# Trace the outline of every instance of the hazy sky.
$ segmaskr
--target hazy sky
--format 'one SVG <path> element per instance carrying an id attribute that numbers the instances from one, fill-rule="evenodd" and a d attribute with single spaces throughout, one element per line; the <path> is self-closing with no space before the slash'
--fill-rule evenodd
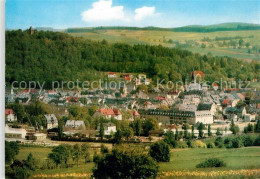
<path id="1" fill-rule="evenodd" d="M 51 27 L 56 28 L 79 27 L 108 26 L 137 26 L 142 27 L 147 26 L 170 27 L 176 27 L 188 25 L 205 25 L 228 22 L 243 22 L 260 24 L 260 0 L 6 0 L 6 28 L 9 29 L 18 28 L 25 29 L 30 26 L 37 27 Z"/>

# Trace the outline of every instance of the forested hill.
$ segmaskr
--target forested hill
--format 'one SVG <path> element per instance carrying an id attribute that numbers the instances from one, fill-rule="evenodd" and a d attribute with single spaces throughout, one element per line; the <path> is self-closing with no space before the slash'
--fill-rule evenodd
<path id="1" fill-rule="evenodd" d="M 115 26 L 107 26 L 82 28 L 69 28 L 65 30 L 69 33 L 79 33 L 90 32 L 94 32 L 98 30 L 147 30 L 162 31 L 181 32 L 199 32 L 203 33 L 208 32 L 229 31 L 233 31 L 250 30 L 260 30 L 260 26 L 259 24 L 239 23 L 225 23 L 221 24 L 209 25 L 204 26 L 200 25 L 193 25 L 180 27 L 172 28 L 151 27 L 135 27 Z"/>
<path id="2" fill-rule="evenodd" d="M 97 42 L 86 40 L 81 38 L 73 37 L 67 34 L 58 32 L 50 32 L 36 31 L 31 36 L 28 31 L 16 30 L 18 31 L 6 31 L 6 80 L 8 84 L 15 80 L 20 81 L 29 81 L 33 80 L 49 82 L 59 80 L 93 80 L 100 77 L 97 71 L 132 72 L 143 72 L 147 73 L 149 77 L 176 81 L 183 80 L 189 75 L 192 70 L 201 70 L 206 73 L 206 79 L 211 81 L 229 78 L 238 78 L 244 80 L 250 80 L 260 76 L 260 65 L 255 62 L 251 64 L 226 57 L 222 57 L 202 56 L 198 54 L 193 54 L 189 51 L 177 49 L 172 49 L 160 46 L 138 45 L 131 46 L 126 44 L 109 44 L 105 41 Z"/>

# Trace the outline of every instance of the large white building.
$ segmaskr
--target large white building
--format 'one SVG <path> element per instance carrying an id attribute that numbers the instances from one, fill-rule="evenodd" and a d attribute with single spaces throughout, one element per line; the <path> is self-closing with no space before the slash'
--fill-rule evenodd
<path id="1" fill-rule="evenodd" d="M 7 125 L 5 125 L 5 137 L 8 138 L 14 138 L 21 139 L 25 139 L 25 138 L 27 131 L 25 129 L 21 128 L 12 128 Z"/>
<path id="2" fill-rule="evenodd" d="M 104 130 L 104 135 L 109 135 L 107 136 L 111 135 L 111 134 L 116 132 L 117 130 L 116 129 L 116 125 L 114 123 L 108 122 L 109 123 L 105 123 L 103 124 Z M 97 131 L 100 131 L 100 124 L 97 128 Z"/>
<path id="3" fill-rule="evenodd" d="M 47 123 L 47 129 L 57 128 L 58 126 L 58 121 L 55 115 L 53 114 L 48 114 L 44 115 L 46 119 Z"/>

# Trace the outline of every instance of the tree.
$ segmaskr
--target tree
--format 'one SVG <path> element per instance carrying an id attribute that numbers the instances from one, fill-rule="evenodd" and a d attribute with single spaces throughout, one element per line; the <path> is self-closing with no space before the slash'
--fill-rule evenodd
<path id="1" fill-rule="evenodd" d="M 217 136 L 221 136 L 223 134 L 221 133 L 219 128 L 217 128 L 216 134 Z"/>
<path id="2" fill-rule="evenodd" d="M 260 119 L 258 119 L 256 125 L 255 126 L 255 130 L 253 130 L 257 133 L 260 133 Z"/>
<path id="3" fill-rule="evenodd" d="M 177 148 L 177 141 L 175 140 L 175 136 L 173 132 L 170 130 L 168 130 L 164 135 L 164 142 L 175 148 L 176 146 Z"/>
<path id="4" fill-rule="evenodd" d="M 118 144 L 122 143 L 122 136 L 121 131 L 122 130 L 118 129 L 114 136 L 113 143 Z"/>
<path id="5" fill-rule="evenodd" d="M 142 126 L 143 130 L 143 134 L 146 136 L 150 135 L 149 134 L 150 129 L 151 130 L 155 130 L 159 128 L 158 123 L 156 120 L 157 119 L 146 119 L 143 124 Z"/>
<path id="6" fill-rule="evenodd" d="M 52 160 L 53 160 L 56 165 L 57 168 L 58 166 L 59 165 L 67 167 L 67 163 L 71 155 L 71 146 L 67 144 L 62 144 L 58 146 L 53 148 L 51 153 L 49 153 L 48 158 Z"/>
<path id="7" fill-rule="evenodd" d="M 87 163 L 89 159 L 90 155 L 88 149 L 89 151 L 89 146 L 86 144 L 82 144 L 81 147 L 81 151 L 83 158 L 84 156 L 85 163 Z"/>
<path id="8" fill-rule="evenodd" d="M 128 141 L 129 139 L 129 138 L 133 137 L 134 133 L 132 128 L 128 127 L 124 127 L 122 130 L 122 136 L 126 138 Z"/>
<path id="9" fill-rule="evenodd" d="M 236 105 L 237 108 L 240 108 L 245 106 L 246 105 L 245 102 L 244 102 L 241 100 L 239 101 L 238 102 Z"/>
<path id="10" fill-rule="evenodd" d="M 5 161 L 6 163 L 10 163 L 14 160 L 15 156 L 19 153 L 19 145 L 15 142 L 11 142 L 5 141 Z"/>
<path id="11" fill-rule="evenodd" d="M 96 179 L 113 178 L 156 178 L 158 171 L 158 166 L 157 164 L 149 155 L 145 154 L 141 151 L 139 151 L 135 149 L 127 149 L 127 150 L 120 146 L 120 150 L 119 147 L 118 147 L 112 150 L 112 152 L 107 154 L 104 156 L 95 161 L 95 166 L 93 170 L 93 175 Z"/>
<path id="12" fill-rule="evenodd" d="M 204 134 L 203 130 L 205 129 L 205 125 L 201 122 L 201 124 L 200 122 L 198 127 L 199 133 L 199 137 L 202 138 Z"/>
<path id="13" fill-rule="evenodd" d="M 104 129 L 103 122 L 101 122 L 100 125 L 99 134 L 101 141 L 103 141 L 104 133 Z"/>
<path id="14" fill-rule="evenodd" d="M 210 123 L 208 126 L 208 136 L 212 136 L 211 127 Z"/>
<path id="15" fill-rule="evenodd" d="M 130 125 L 130 127 L 132 127 L 134 131 L 134 133 L 136 136 L 140 136 L 142 131 L 142 123 L 140 119 L 135 119 Z"/>
<path id="16" fill-rule="evenodd" d="M 149 153 L 152 158 L 154 159 L 158 162 L 169 162 L 170 160 L 170 149 L 169 145 L 164 142 L 157 142 L 153 144 L 150 147 Z"/>
<path id="17" fill-rule="evenodd" d="M 195 138 L 194 133 L 194 125 L 192 125 L 192 132 L 191 137 L 192 139 Z"/>
<path id="18" fill-rule="evenodd" d="M 78 162 L 81 155 L 81 149 L 79 145 L 77 144 L 76 143 L 73 147 L 72 156 L 73 161 L 76 161 L 77 166 L 78 166 Z"/>
<path id="19" fill-rule="evenodd" d="M 25 162 L 25 166 L 30 170 L 34 170 L 33 171 L 35 170 L 36 160 L 33 156 L 32 153 L 29 153 Z"/>
<path id="20" fill-rule="evenodd" d="M 235 125 L 233 120 L 232 119 L 230 126 L 230 130 L 232 133 L 233 134 L 237 134 L 239 131 L 239 127 L 236 125 Z"/>

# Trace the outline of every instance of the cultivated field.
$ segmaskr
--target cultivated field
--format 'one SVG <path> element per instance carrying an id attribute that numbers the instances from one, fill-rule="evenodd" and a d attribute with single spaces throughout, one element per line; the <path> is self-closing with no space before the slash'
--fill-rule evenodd
<path id="1" fill-rule="evenodd" d="M 100 41 L 104 39 L 111 43 L 115 43 L 118 42 L 122 43 L 135 44 L 139 44 L 162 45 L 168 47 L 178 47 L 182 48 L 187 49 L 196 53 L 205 54 L 211 53 L 212 55 L 221 56 L 228 56 L 236 58 L 250 61 L 253 59 L 260 60 L 259 56 L 259 52 L 255 48 L 259 50 L 260 44 L 260 30 L 250 31 L 222 31 L 206 33 L 192 32 L 175 32 L 167 31 L 145 30 L 92 30 L 94 31 L 79 33 L 70 33 L 71 35 L 79 37 L 83 37 L 88 39 Z M 243 41 L 242 47 L 239 47 L 238 42 L 241 38 Z M 205 44 L 205 47 L 202 47 L 202 44 Z M 236 43 L 233 45 L 231 44 Z"/>
<path id="2" fill-rule="evenodd" d="M 238 176 L 250 177 L 254 178 L 260 175 L 260 147 L 246 147 L 248 148 L 230 149 L 225 148 L 221 149 L 217 148 L 211 149 L 171 149 L 171 159 L 169 163 L 160 163 L 159 174 L 160 178 L 187 177 L 191 177 L 202 176 L 209 177 L 209 175 L 221 178 L 228 178 Z M 84 164 L 83 160 L 80 160 L 78 168 L 75 164 L 72 168 L 52 169 L 37 170 L 32 174 L 31 178 L 37 177 L 38 178 L 52 178 L 56 176 L 71 177 L 90 177 L 92 169 L 94 165 L 93 162 L 88 163 Z M 19 154 L 18 153 L 17 159 L 25 159 L 27 155 L 31 152 L 35 158 L 37 158 L 39 165 L 40 165 L 46 160 L 48 155 L 51 151 L 51 148 L 29 147 L 21 147 Z M 213 156 L 222 160 L 226 163 L 226 167 L 219 168 L 197 169 L 195 166 L 199 163 L 212 156 Z M 95 152 L 100 150 L 91 148 L 90 152 L 92 156 Z"/>

